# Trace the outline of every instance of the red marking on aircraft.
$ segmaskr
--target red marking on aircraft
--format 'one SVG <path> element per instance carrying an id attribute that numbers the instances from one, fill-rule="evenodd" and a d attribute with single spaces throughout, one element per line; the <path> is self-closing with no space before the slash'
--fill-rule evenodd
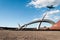
<path id="1" fill-rule="evenodd" d="M 53 25 L 50 29 L 60 29 L 60 19 L 58 22 Z"/>

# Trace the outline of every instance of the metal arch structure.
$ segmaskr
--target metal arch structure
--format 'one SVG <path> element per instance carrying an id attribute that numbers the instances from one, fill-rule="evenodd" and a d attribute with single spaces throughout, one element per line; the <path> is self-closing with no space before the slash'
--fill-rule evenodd
<path id="1" fill-rule="evenodd" d="M 47 19 L 43 19 L 45 20 L 39 20 L 33 21 L 29 23 L 25 24 L 19 28 L 22 29 L 22 28 L 32 24 L 42 22 L 46 22 L 51 24 L 54 25 L 56 23 L 54 21 Z"/>

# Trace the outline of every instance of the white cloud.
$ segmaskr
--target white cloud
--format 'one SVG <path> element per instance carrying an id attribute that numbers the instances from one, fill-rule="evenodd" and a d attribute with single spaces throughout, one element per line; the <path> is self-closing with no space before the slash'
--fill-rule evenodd
<path id="1" fill-rule="evenodd" d="M 49 15 L 60 14 L 60 10 L 52 10 L 50 11 L 46 11 L 44 14 L 43 12 L 43 16 L 47 13 L 47 18 L 48 16 Z"/>
<path id="2" fill-rule="evenodd" d="M 60 16 L 54 16 L 55 21 L 56 20 L 59 20 L 60 18 Z"/>
<path id="3" fill-rule="evenodd" d="M 36 20 L 42 19 L 43 16 L 47 13 L 47 15 L 45 16 L 45 19 L 49 19 L 55 21 L 55 20 L 60 20 L 60 16 L 57 16 L 60 15 L 60 10 L 54 10 L 52 11 L 52 10 L 51 11 L 47 11 L 47 12 L 43 13 L 42 17 L 41 18 L 35 18 L 35 19 L 33 19 L 34 22 Z M 59 14 L 57 15 L 57 14 Z"/>
<path id="4" fill-rule="evenodd" d="M 45 19 L 51 19 L 52 20 L 54 19 L 54 20 L 59 20 L 60 19 L 60 16 L 57 16 L 60 15 L 60 10 L 53 10 L 53 11 L 48 11 L 48 12 L 46 12 L 43 15 L 44 16 L 47 13 L 46 17 L 45 17 Z M 57 14 L 59 14 L 57 15 Z"/>
<path id="5" fill-rule="evenodd" d="M 48 12 L 48 14 L 56 14 L 60 12 L 60 10 L 55 10 Z"/>
<path id="6" fill-rule="evenodd" d="M 52 5 L 56 6 L 60 5 L 60 0 L 33 0 L 29 3 L 27 4 L 33 6 L 36 8 L 40 8 Z"/>

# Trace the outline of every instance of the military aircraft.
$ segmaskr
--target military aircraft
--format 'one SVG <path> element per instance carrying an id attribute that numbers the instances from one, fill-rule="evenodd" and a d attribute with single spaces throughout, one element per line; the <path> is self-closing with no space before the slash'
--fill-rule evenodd
<path id="1" fill-rule="evenodd" d="M 49 5 L 51 6 L 47 6 L 47 8 L 51 9 L 56 8 L 52 6 L 54 5 Z"/>

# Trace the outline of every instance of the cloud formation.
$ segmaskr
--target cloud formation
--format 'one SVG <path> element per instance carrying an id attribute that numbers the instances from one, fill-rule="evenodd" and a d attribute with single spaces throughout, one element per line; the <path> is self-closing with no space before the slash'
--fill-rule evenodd
<path id="1" fill-rule="evenodd" d="M 60 16 L 57 15 L 60 15 L 60 10 L 52 10 L 54 11 L 50 10 L 52 11 L 48 11 L 43 14 L 43 16 L 47 13 L 46 17 L 45 18 L 45 19 L 49 19 L 54 20 L 52 19 L 56 20 L 59 20 L 60 18 Z"/>
<path id="2" fill-rule="evenodd" d="M 52 10 L 54 11 L 50 10 L 52 11 L 46 11 L 44 14 L 48 13 L 46 14 L 48 15 L 59 14 L 60 14 L 60 10 Z"/>
<path id="3" fill-rule="evenodd" d="M 36 20 L 42 19 L 43 16 L 47 13 L 47 14 L 44 19 L 48 19 L 56 21 L 54 20 L 60 20 L 60 16 L 57 15 L 60 15 L 60 10 L 52 10 L 54 11 L 50 10 L 52 11 L 47 11 L 44 13 L 43 14 L 41 18 L 37 18 L 33 19 L 33 21 Z"/>
<path id="4" fill-rule="evenodd" d="M 52 5 L 56 6 L 60 5 L 60 0 L 33 0 L 29 3 L 27 4 L 33 6 L 36 8 L 40 8 Z"/>
<path id="5" fill-rule="evenodd" d="M 60 5 L 60 0 L 31 0 L 31 2 L 28 3 L 28 6 L 32 6 L 36 8 L 43 8 L 44 7 L 50 6 L 53 5 L 55 7 L 55 6 L 59 6 Z M 47 13 L 46 17 L 45 17 L 45 19 L 51 19 L 52 20 L 54 19 L 54 20 L 59 20 L 60 18 L 59 18 L 60 16 L 57 16 L 56 14 L 59 14 L 60 15 L 60 10 L 51 10 L 44 13 L 43 13 L 43 17 Z M 43 19 L 42 18 L 37 18 L 33 20 Z M 56 16 L 55 15 L 56 15 Z"/>

